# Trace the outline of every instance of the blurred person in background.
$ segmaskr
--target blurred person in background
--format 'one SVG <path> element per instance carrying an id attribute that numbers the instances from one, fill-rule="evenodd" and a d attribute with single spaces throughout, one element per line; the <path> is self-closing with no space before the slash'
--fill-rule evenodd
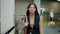
<path id="1" fill-rule="evenodd" d="M 52 8 L 49 14 L 50 19 L 50 23 L 49 21 L 48 26 L 49 28 L 49 25 L 54 25 L 55 28 L 54 16 L 54 10 Z"/>

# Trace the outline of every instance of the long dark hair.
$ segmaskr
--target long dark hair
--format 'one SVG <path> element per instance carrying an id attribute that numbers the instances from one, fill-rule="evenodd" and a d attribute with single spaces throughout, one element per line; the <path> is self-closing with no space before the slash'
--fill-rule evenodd
<path id="1" fill-rule="evenodd" d="M 35 3 L 30 3 L 27 8 L 27 10 L 26 15 L 29 16 L 30 12 L 29 14 L 29 9 L 31 5 L 34 5 L 36 9 L 35 14 L 35 15 L 39 15 L 38 12 L 37 7 Z"/>
<path id="2" fill-rule="evenodd" d="M 31 5 L 34 5 L 36 9 L 35 13 L 35 17 L 38 16 L 39 16 L 36 4 L 34 3 L 30 3 L 27 8 L 26 16 L 28 17 L 28 22 L 30 22 L 29 16 L 30 12 L 29 14 L 29 9 Z"/>

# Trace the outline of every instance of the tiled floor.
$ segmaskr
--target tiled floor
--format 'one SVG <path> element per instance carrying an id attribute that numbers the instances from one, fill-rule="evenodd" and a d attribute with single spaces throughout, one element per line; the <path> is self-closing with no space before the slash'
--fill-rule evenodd
<path id="1" fill-rule="evenodd" d="M 58 32 L 60 29 L 60 25 L 56 25 L 56 28 L 48 28 L 48 26 L 43 26 L 43 27 L 44 32 L 43 30 L 44 34 L 60 34 L 60 32 Z"/>

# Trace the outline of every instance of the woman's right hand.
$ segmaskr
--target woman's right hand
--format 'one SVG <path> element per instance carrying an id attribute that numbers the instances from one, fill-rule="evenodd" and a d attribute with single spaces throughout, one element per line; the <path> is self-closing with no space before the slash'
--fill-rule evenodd
<path id="1" fill-rule="evenodd" d="M 23 20 L 22 21 L 22 26 L 23 30 L 26 26 L 28 26 L 29 23 L 28 23 Z"/>
<path id="2" fill-rule="evenodd" d="M 25 26 L 28 26 L 29 22 L 28 24 L 28 19 L 26 15 L 26 21 Z"/>
<path id="3" fill-rule="evenodd" d="M 29 23 L 28 24 L 26 21 L 25 26 L 28 26 Z"/>
<path id="4" fill-rule="evenodd" d="M 29 23 L 28 22 L 27 15 L 26 18 L 26 23 L 24 19 L 22 21 L 22 28 L 26 28 L 24 27 L 28 26 Z"/>

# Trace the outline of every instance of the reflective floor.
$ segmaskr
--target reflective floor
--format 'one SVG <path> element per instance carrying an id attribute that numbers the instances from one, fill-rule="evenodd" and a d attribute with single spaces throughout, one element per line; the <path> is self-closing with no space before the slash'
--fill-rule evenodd
<path id="1" fill-rule="evenodd" d="M 44 34 L 60 34 L 59 29 L 60 31 L 60 25 L 56 25 L 55 28 L 50 28 L 47 26 L 43 26 L 43 30 Z"/>
<path id="2" fill-rule="evenodd" d="M 44 23 L 43 28 L 43 33 L 46 34 L 60 34 L 60 21 L 57 20 L 57 16 L 58 18 L 60 14 L 55 14 L 55 19 L 54 17 L 55 21 L 54 19 L 55 23 L 56 24 L 51 26 L 51 24 L 48 28 L 48 24 L 50 21 L 48 17 L 48 15 L 44 16 L 44 18 L 43 25 Z"/>

